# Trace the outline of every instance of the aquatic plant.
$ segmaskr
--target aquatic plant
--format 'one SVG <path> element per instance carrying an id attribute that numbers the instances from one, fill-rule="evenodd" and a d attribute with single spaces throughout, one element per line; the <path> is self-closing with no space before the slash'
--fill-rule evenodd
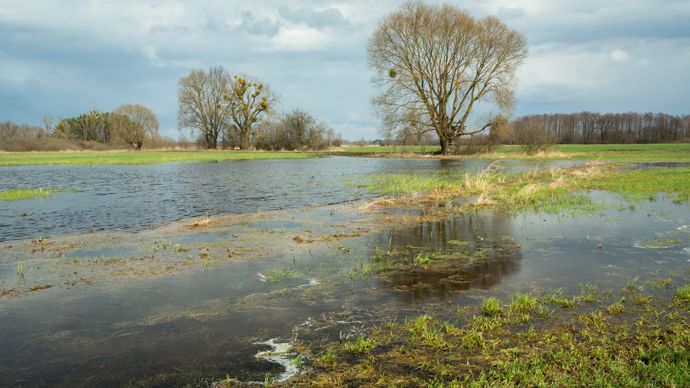
<path id="1" fill-rule="evenodd" d="M 267 280 L 273 283 L 276 283 L 286 279 L 295 278 L 299 276 L 299 274 L 297 270 L 290 268 L 291 269 L 278 270 L 278 269 L 266 272 L 265 276 Z"/>
<path id="2" fill-rule="evenodd" d="M 24 267 L 23 263 L 18 263 L 17 266 L 16 273 L 17 275 L 20 280 L 24 280 L 25 276 L 24 275 Z"/>
<path id="3" fill-rule="evenodd" d="M 38 198 L 46 198 L 51 196 L 57 191 L 53 189 L 35 188 L 37 189 L 15 189 L 0 191 L 0 201 L 15 201 Z"/>

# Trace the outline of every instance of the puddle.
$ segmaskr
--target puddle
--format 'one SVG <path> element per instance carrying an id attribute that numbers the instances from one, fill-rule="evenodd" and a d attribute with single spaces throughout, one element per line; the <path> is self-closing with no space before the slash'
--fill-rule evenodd
<path id="1" fill-rule="evenodd" d="M 60 255 L 66 258 L 97 258 L 120 257 L 126 257 L 134 255 L 137 251 L 136 248 L 124 246 L 111 246 L 107 247 L 94 249 L 78 249 L 66 252 Z"/>
<path id="2" fill-rule="evenodd" d="M 283 220 L 272 220 L 268 221 L 262 221 L 249 223 L 248 226 L 253 228 L 267 230 L 271 230 L 275 229 L 279 230 L 284 229 L 288 229 L 301 228 L 305 226 L 305 224 L 299 222 Z"/>
<path id="3" fill-rule="evenodd" d="M 669 168 L 673 168 L 690 167 L 690 162 L 646 162 L 642 163 L 635 163 L 633 168 L 639 168 L 637 169 L 646 168 L 652 168 L 656 167 Z"/>

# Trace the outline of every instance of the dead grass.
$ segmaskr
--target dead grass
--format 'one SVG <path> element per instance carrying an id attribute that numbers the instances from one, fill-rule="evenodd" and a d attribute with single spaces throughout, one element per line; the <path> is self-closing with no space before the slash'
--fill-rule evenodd
<path id="1" fill-rule="evenodd" d="M 214 221 L 209 217 L 207 216 L 203 218 L 193 221 L 190 225 L 191 228 L 199 228 L 208 227 L 212 225 Z"/>

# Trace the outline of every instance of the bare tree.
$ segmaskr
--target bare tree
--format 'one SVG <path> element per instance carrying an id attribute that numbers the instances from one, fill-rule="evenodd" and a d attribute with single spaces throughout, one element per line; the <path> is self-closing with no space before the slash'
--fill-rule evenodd
<path id="1" fill-rule="evenodd" d="M 159 137 L 159 122 L 156 116 L 151 110 L 144 106 L 139 104 L 123 104 L 114 110 L 110 118 L 110 122 L 114 135 L 131 145 L 135 150 L 140 151 L 145 141 L 154 139 Z"/>
<path id="2" fill-rule="evenodd" d="M 368 53 L 370 66 L 375 70 L 374 83 L 384 89 L 383 94 L 374 100 L 386 123 L 401 126 L 409 125 L 410 111 L 419 111 L 413 124 L 434 130 L 437 134 L 444 154 L 451 152 L 456 141 L 463 135 L 481 132 L 494 124 L 493 119 L 475 128 L 467 128 L 472 110 L 479 104 L 492 104 L 504 113 L 512 108 L 514 71 L 527 55 L 526 40 L 523 35 L 510 29 L 495 16 L 476 20 L 466 12 L 450 5 L 435 6 L 414 1 L 404 3 L 400 9 L 383 19 L 369 42 Z"/>
<path id="3" fill-rule="evenodd" d="M 230 82 L 230 78 L 226 70 L 221 67 L 214 67 L 205 72 L 201 70 L 193 70 L 190 74 L 179 81 L 178 94 L 178 124 L 180 128 L 189 128 L 200 133 L 204 140 L 206 147 L 210 149 L 217 148 L 219 135 L 226 127 L 231 115 L 231 106 L 225 102 L 225 96 Z"/>
<path id="4" fill-rule="evenodd" d="M 277 101 L 277 98 L 266 85 L 247 76 L 235 76 L 230 84 L 230 87 L 225 95 L 230 111 L 230 118 L 239 140 L 240 149 L 248 149 L 250 144 L 250 138 L 253 125 L 257 123 L 263 119 Z"/>

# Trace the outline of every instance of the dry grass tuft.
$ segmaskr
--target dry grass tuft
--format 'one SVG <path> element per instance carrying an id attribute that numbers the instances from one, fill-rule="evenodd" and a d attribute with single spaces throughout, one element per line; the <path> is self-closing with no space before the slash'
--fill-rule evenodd
<path id="1" fill-rule="evenodd" d="M 213 221 L 210 217 L 207 216 L 203 218 L 198 220 L 193 221 L 190 225 L 190 227 L 195 228 L 207 227 L 211 225 L 212 225 Z"/>

